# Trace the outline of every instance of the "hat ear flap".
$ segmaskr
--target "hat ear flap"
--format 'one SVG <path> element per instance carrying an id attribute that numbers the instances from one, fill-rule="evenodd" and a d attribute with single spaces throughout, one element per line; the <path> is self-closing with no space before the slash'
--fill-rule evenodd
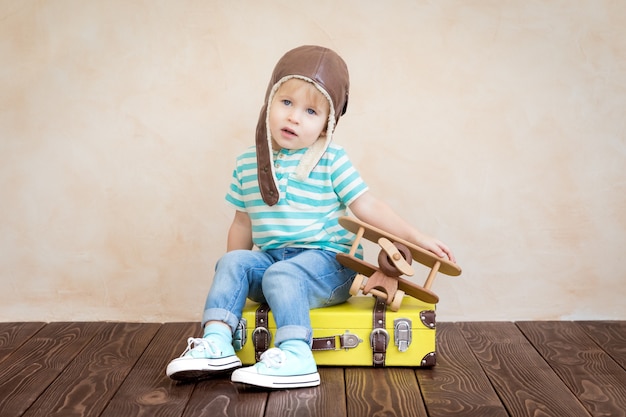
<path id="1" fill-rule="evenodd" d="M 263 201 L 270 206 L 275 205 L 279 199 L 279 194 L 277 186 L 274 179 L 274 174 L 272 157 L 272 153 L 269 142 L 272 139 L 267 137 L 266 117 L 267 109 L 267 104 L 262 107 L 257 125 L 256 132 L 257 173 L 260 191 Z"/>

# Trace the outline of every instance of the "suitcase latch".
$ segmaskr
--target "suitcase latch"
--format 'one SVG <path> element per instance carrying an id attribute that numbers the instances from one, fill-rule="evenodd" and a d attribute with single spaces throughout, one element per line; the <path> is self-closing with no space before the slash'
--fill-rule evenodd
<path id="1" fill-rule="evenodd" d="M 341 342 L 341 346 L 342 348 L 347 350 L 348 349 L 356 348 L 363 340 L 358 337 L 357 335 L 350 333 L 347 329 L 344 334 L 340 336 Z"/>
<path id="2" fill-rule="evenodd" d="M 395 344 L 398 348 L 400 352 L 404 352 L 408 350 L 409 345 L 411 344 L 412 338 L 412 323 L 410 319 L 404 318 L 399 318 L 394 321 L 394 338 Z"/>
<path id="3" fill-rule="evenodd" d="M 233 346 L 236 351 L 241 350 L 245 344 L 247 340 L 247 321 L 245 318 L 241 318 L 234 333 L 233 338 Z"/>

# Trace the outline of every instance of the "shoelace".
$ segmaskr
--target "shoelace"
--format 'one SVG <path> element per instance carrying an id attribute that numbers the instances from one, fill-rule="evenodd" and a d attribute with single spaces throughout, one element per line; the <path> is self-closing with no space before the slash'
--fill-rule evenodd
<path id="1" fill-rule="evenodd" d="M 272 348 L 261 354 L 260 361 L 264 363 L 267 367 L 272 368 L 280 368 L 286 360 L 286 356 L 284 352 L 278 348 Z"/>
<path id="2" fill-rule="evenodd" d="M 222 353 L 217 349 L 215 345 L 212 341 L 202 338 L 197 338 L 189 337 L 187 341 L 188 343 L 187 347 L 181 356 L 185 356 L 188 352 L 195 351 L 203 351 L 201 352 L 207 351 L 216 356 Z"/>

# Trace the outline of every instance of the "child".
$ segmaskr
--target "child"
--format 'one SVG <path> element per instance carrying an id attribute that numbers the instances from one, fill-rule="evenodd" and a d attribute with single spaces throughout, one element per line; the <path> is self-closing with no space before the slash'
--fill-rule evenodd
<path id="1" fill-rule="evenodd" d="M 231 381 L 269 388 L 288 388 L 318 386 L 320 379 L 311 350 L 312 337 L 309 310 L 345 302 L 350 297 L 349 291 L 355 272 L 342 266 L 335 258 L 337 252 L 349 252 L 352 236 L 338 224 L 338 217 L 346 215 L 348 207 L 359 219 L 404 238 L 440 256 L 454 261 L 453 253 L 443 243 L 419 232 L 404 221 L 384 203 L 373 196 L 341 147 L 331 141 L 336 124 L 347 108 L 349 83 L 348 71 L 344 60 L 331 50 L 317 46 L 302 46 L 286 53 L 277 64 L 271 78 L 256 129 L 256 144 L 238 157 L 226 200 L 234 206 L 235 214 L 228 234 L 227 251 L 217 263 L 213 283 L 207 297 L 202 323 L 203 338 L 189 338 L 187 348 L 180 357 L 171 361 L 165 373 L 174 380 L 198 379 L 232 371 Z M 232 346 L 232 338 L 247 298 L 270 305 L 277 327 L 274 339 L 275 347 L 266 351 L 256 365 L 243 368 Z"/>

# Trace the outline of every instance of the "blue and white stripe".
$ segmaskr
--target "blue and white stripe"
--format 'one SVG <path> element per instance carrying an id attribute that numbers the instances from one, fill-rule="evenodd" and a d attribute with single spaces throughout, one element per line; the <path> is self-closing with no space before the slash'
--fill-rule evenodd
<path id="1" fill-rule="evenodd" d="M 266 205 L 262 199 L 259 189 L 257 174 L 256 147 L 251 147 L 238 157 L 229 191 L 225 198 L 237 210 L 248 212 L 252 222 L 252 235 L 254 244 L 262 250 L 268 250 L 287 246 L 309 248 L 319 248 L 337 252 L 348 252 L 354 235 L 338 225 L 338 217 L 346 215 L 348 206 L 368 189 L 358 172 L 353 166 L 343 148 L 339 145 L 331 143 L 319 162 L 305 181 L 298 181 L 294 173 L 306 149 L 299 150 L 274 152 L 274 165 L 280 196 L 278 203 L 273 206 Z"/>

